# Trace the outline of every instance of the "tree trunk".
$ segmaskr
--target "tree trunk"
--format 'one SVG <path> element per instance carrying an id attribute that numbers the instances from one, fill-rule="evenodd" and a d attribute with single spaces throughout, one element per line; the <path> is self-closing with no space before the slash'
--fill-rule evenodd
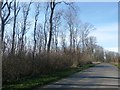
<path id="1" fill-rule="evenodd" d="M 26 27 L 28 15 L 30 10 L 30 6 L 32 3 L 31 1 L 26 9 L 28 10 L 24 11 L 23 9 L 24 22 L 23 23 L 22 33 L 21 42 L 21 47 L 20 51 L 21 53 L 24 49 L 24 38 L 26 30 Z M 23 6 L 23 8 L 24 8 L 24 7 Z"/>
<path id="2" fill-rule="evenodd" d="M 15 52 L 14 43 L 15 45 L 15 34 L 16 22 L 16 16 L 17 18 L 16 11 L 16 0 L 14 2 L 14 20 L 13 29 L 12 42 L 12 46 L 11 53 L 14 54 Z"/>
<path id="3" fill-rule="evenodd" d="M 2 47 L 3 41 L 2 43 L 3 39 L 2 41 L 2 34 L 1 36 L 2 30 L 2 22 L 1 9 L 3 1 L 4 0 L 1 0 L 0 3 L 0 36 L 1 34 L 0 39 L 0 89 L 2 89 L 2 72 L 1 74 L 2 70 Z"/>
<path id="4" fill-rule="evenodd" d="M 2 21 L 1 24 L 2 22 L 1 27 L 1 40 L 3 43 L 4 33 L 4 29 L 5 27 L 3 19 L 0 20 Z"/>
<path id="5" fill-rule="evenodd" d="M 44 42 L 44 49 L 46 52 L 47 41 L 47 37 L 46 28 L 47 18 L 47 14 L 49 5 L 48 4 L 45 12 L 45 16 L 44 19 L 45 17 L 44 28 L 44 39 L 45 37 Z"/>
<path id="6" fill-rule="evenodd" d="M 48 54 L 49 53 L 51 44 L 52 34 L 53 26 L 53 22 L 52 22 L 54 10 L 55 6 L 55 2 L 50 2 L 51 10 L 50 21 L 49 19 L 50 25 L 49 38 L 47 50 Z"/>
<path id="7" fill-rule="evenodd" d="M 36 32 L 37 20 L 37 15 L 35 16 L 35 20 L 34 33 L 34 42 L 33 55 L 33 60 L 35 55 L 36 49 L 36 42 L 37 44 L 36 37 Z"/>

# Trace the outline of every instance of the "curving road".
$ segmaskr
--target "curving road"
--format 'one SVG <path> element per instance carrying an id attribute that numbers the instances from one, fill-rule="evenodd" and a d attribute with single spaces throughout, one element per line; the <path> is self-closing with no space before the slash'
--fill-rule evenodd
<path id="1" fill-rule="evenodd" d="M 58 80 L 60 81 L 54 82 L 41 88 L 57 88 L 55 89 L 60 88 L 118 88 L 118 69 L 114 66 L 110 64 L 106 63 L 102 63 L 97 65 L 96 66 L 82 71 L 72 75 L 71 76 L 64 79 Z"/>

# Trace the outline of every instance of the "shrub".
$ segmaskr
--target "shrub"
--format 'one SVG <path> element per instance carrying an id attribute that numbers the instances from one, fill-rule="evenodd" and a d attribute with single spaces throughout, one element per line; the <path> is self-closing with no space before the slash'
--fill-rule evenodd
<path id="1" fill-rule="evenodd" d="M 58 54 L 52 53 L 48 55 L 43 53 L 39 55 L 36 55 L 34 59 L 33 60 L 32 54 L 29 54 L 22 56 L 21 57 L 16 55 L 12 56 L 4 56 L 3 59 L 3 83 L 8 82 L 20 80 L 26 77 L 31 77 L 43 75 L 55 72 L 55 71 L 65 69 L 71 67 L 72 63 L 72 62 L 69 56 L 64 54 Z"/>

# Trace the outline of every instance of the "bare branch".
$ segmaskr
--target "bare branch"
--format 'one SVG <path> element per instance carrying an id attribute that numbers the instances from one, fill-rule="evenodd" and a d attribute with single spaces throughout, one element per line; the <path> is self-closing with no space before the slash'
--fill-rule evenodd
<path id="1" fill-rule="evenodd" d="M 10 12 L 11 5 L 13 1 L 13 0 L 8 4 L 8 2 L 7 2 L 8 14 L 4 20 L 5 22 L 7 20 L 10 15 L 11 10 Z"/>
<path id="2" fill-rule="evenodd" d="M 20 10 L 20 6 L 16 14 L 16 16 L 17 16 Z"/>
<path id="3" fill-rule="evenodd" d="M 3 10 L 4 8 L 7 4 L 7 1 L 2 7 Z"/>
<path id="4" fill-rule="evenodd" d="M 11 17 L 7 20 L 6 21 L 4 24 L 5 25 L 10 23 L 10 21 L 14 18 L 12 17 Z"/>

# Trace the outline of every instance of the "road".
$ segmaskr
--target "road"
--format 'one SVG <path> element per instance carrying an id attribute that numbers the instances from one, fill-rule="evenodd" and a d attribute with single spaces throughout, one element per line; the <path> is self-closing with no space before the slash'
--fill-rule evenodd
<path id="1" fill-rule="evenodd" d="M 81 72 L 76 73 L 72 75 L 71 76 L 60 80 L 56 82 L 54 82 L 50 84 L 43 87 L 41 88 L 57 88 L 55 89 L 60 88 L 118 88 L 118 69 L 114 66 L 110 64 L 106 63 L 103 63 L 99 64 L 94 67 L 92 67 L 88 69 L 84 70 Z"/>

